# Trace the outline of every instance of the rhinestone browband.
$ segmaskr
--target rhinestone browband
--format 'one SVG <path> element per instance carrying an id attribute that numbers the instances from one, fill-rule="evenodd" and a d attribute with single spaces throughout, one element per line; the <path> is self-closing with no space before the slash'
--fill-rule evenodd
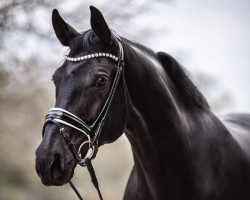
<path id="1" fill-rule="evenodd" d="M 111 54 L 107 53 L 95 53 L 93 54 L 87 55 L 78 57 L 74 57 L 73 59 L 73 57 L 65 56 L 65 59 L 72 62 L 76 62 L 83 61 L 88 59 L 102 57 L 106 57 L 112 59 L 116 61 L 118 61 L 118 57 L 115 56 Z"/>

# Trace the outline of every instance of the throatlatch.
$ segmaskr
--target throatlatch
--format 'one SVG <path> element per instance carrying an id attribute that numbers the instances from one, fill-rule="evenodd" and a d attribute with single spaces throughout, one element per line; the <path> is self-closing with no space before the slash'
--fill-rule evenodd
<path id="1" fill-rule="evenodd" d="M 118 84 L 122 76 L 124 68 L 124 54 L 122 41 L 120 37 L 112 30 L 113 37 L 116 38 L 118 45 L 118 53 L 117 57 L 111 54 L 107 53 L 97 53 L 80 57 L 74 58 L 66 56 L 65 59 L 69 62 L 80 62 L 89 59 L 93 59 L 99 57 L 106 57 L 114 60 L 118 62 L 118 68 L 111 88 L 104 104 L 99 114 L 92 124 L 90 126 L 78 117 L 68 111 L 61 108 L 51 108 L 46 116 L 46 120 L 43 129 L 43 134 L 48 123 L 55 124 L 69 146 L 78 164 L 82 166 L 86 166 L 90 174 L 92 182 L 97 190 L 100 199 L 102 200 L 102 196 L 99 187 L 97 179 L 92 165 L 91 160 L 95 158 L 98 150 L 98 140 L 101 132 L 108 112 Z M 62 125 L 68 126 L 84 134 L 88 138 L 80 146 L 78 150 L 76 148 L 70 137 Z M 88 145 L 88 150 L 85 156 L 82 159 L 81 149 L 84 145 Z M 69 183 L 72 188 L 78 196 L 80 200 L 82 200 L 81 196 L 70 179 Z M 127 105 L 127 99 L 124 97 L 125 105 Z M 124 120 L 127 120 L 125 115 Z M 126 109 L 124 114 L 126 115 Z"/>

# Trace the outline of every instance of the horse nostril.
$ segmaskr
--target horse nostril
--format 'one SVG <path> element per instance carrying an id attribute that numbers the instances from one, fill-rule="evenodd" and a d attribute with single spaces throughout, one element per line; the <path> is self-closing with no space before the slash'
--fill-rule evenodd
<path id="1" fill-rule="evenodd" d="M 63 156 L 61 156 L 58 154 L 56 154 L 54 160 L 53 160 L 51 165 L 50 168 L 52 176 L 55 178 L 61 175 L 64 171 L 64 161 L 62 157 Z"/>

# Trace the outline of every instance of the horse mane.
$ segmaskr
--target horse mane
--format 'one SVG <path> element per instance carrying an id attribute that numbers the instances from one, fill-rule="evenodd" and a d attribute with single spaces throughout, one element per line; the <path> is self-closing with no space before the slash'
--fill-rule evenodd
<path id="1" fill-rule="evenodd" d="M 187 74 L 186 70 L 171 56 L 168 54 L 164 52 L 157 52 L 156 55 L 158 59 L 177 88 L 185 101 L 187 100 L 190 103 L 205 111 L 209 110 L 209 106 L 206 100 L 202 94 L 194 84 L 191 80 Z"/>
<path id="2" fill-rule="evenodd" d="M 190 104 L 194 105 L 201 109 L 205 111 L 209 110 L 210 108 L 206 100 L 202 94 L 195 85 L 189 77 L 187 72 L 186 71 L 173 57 L 168 54 L 164 52 L 159 52 L 155 53 L 154 51 L 149 48 L 146 47 L 139 43 L 130 41 L 126 39 L 123 38 L 125 42 L 140 49 L 147 54 L 153 57 L 159 61 L 163 67 L 165 71 L 172 81 L 178 90 L 182 98 Z"/>

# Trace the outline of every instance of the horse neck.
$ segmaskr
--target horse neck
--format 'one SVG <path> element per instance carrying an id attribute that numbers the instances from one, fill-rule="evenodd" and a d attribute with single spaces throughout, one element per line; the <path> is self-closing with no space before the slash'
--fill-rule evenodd
<path id="1" fill-rule="evenodd" d="M 186 106 L 182 105 L 181 99 L 178 95 L 174 84 L 168 76 L 159 62 L 154 56 L 149 53 L 146 53 L 137 46 L 126 45 L 126 49 L 125 62 L 126 63 L 125 70 L 125 77 L 131 104 L 131 111 L 126 130 L 129 132 L 134 132 L 135 127 L 144 133 L 148 133 L 151 137 L 152 141 L 160 136 L 164 136 L 173 134 L 175 136 L 179 135 L 177 133 L 184 131 L 190 128 L 189 125 L 191 121 L 195 120 L 192 115 L 196 116 L 199 112 L 194 112 L 193 114 L 186 110 Z"/>
<path id="2" fill-rule="evenodd" d="M 184 108 L 178 100 L 174 85 L 168 77 L 157 60 L 150 55 L 145 53 L 135 46 L 126 46 L 125 67 L 125 77 L 131 102 L 131 110 L 127 125 L 125 132 L 128 139 L 131 144 L 135 163 L 135 170 L 137 174 L 137 185 L 144 185 L 141 187 L 148 188 L 150 192 L 161 193 L 167 192 L 164 188 L 168 187 L 174 194 L 180 194 L 180 192 L 175 190 L 181 189 L 176 185 L 183 185 L 183 182 L 189 181 L 188 159 L 186 154 L 187 150 L 183 134 L 190 129 L 190 122 L 193 118 Z M 188 190 L 188 186 L 187 188 L 183 190 Z"/>
<path id="3" fill-rule="evenodd" d="M 184 99 L 178 91 L 175 85 L 168 76 L 153 54 L 144 50 L 139 47 L 128 44 L 125 49 L 125 79 L 127 84 L 128 92 L 131 104 L 131 111 L 126 125 L 125 133 L 131 145 L 135 164 L 132 178 L 130 180 L 134 181 L 135 193 L 143 196 L 139 199 L 195 199 L 204 188 L 213 188 L 213 182 L 218 179 L 218 175 L 222 180 L 227 175 L 232 176 L 232 162 L 237 166 L 248 166 L 248 161 L 239 146 L 219 119 L 209 109 L 204 109 L 185 103 L 189 99 Z M 211 181 L 210 186 L 204 176 L 210 176 Z"/>

